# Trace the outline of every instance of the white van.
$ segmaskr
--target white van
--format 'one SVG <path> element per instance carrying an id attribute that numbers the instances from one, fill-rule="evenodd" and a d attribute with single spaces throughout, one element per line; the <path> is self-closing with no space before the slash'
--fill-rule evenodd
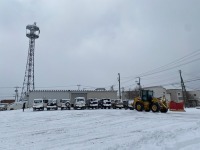
<path id="1" fill-rule="evenodd" d="M 33 102 L 33 111 L 38 110 L 42 110 L 43 112 L 44 108 L 44 100 L 42 99 L 34 99 Z"/>

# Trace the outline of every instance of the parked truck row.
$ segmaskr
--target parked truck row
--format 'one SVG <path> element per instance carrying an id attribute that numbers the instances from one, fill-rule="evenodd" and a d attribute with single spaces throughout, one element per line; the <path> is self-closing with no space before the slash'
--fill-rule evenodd
<path id="1" fill-rule="evenodd" d="M 110 100 L 112 99 L 106 98 L 101 99 L 93 98 L 86 99 L 83 97 L 76 97 L 74 100 L 74 104 L 71 104 L 71 103 L 70 99 L 59 99 L 61 100 L 53 99 L 34 99 L 33 102 L 33 111 L 39 110 L 43 110 L 42 111 L 46 108 L 47 111 L 52 110 L 58 110 L 59 107 L 62 110 L 66 109 L 69 110 L 73 107 L 73 109 L 111 109 L 111 108 L 115 109 L 119 108 L 118 109 L 126 108 L 124 109 L 133 109 L 132 102 L 133 104 L 133 100 L 123 100 L 123 101 L 119 99 L 115 100 Z"/>

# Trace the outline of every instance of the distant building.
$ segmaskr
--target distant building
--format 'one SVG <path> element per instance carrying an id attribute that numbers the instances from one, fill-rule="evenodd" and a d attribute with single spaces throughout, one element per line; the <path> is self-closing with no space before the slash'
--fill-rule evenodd
<path id="1" fill-rule="evenodd" d="M 37 90 L 31 91 L 29 95 L 28 102 L 29 107 L 32 107 L 33 101 L 33 99 L 43 98 L 46 99 L 69 99 L 71 100 L 71 104 L 73 105 L 76 97 L 85 97 L 85 99 L 92 98 L 102 99 L 103 98 L 117 99 L 117 91 L 110 90 L 106 90 L 102 89 L 100 90 Z"/>
<path id="2" fill-rule="evenodd" d="M 159 98 L 163 97 L 164 95 L 167 101 L 171 101 L 171 97 L 170 94 L 168 94 L 166 89 L 164 87 L 160 86 L 154 86 L 150 87 L 145 87 L 142 89 L 146 90 L 150 90 L 154 92 L 154 97 Z"/>
<path id="3" fill-rule="evenodd" d="M 0 100 L 0 103 L 6 103 L 11 104 L 9 103 L 14 103 L 16 101 L 13 99 L 3 99 L 5 100 Z"/>
<path id="4" fill-rule="evenodd" d="M 199 90 L 197 91 L 187 91 L 187 101 L 185 102 L 185 106 L 188 107 L 193 107 L 200 106 L 200 92 Z M 171 95 L 171 100 L 176 102 L 180 102 L 184 101 L 182 91 L 181 89 L 169 89 L 168 88 L 167 93 Z"/>
<path id="5" fill-rule="evenodd" d="M 170 94 L 168 94 L 166 89 L 164 87 L 160 86 L 154 86 L 150 87 L 147 87 L 141 88 L 145 90 L 150 90 L 154 92 L 154 97 L 159 98 L 163 97 L 164 95 L 167 101 L 169 101 L 171 100 Z M 122 95 L 123 99 L 133 99 L 138 96 L 139 96 L 139 91 L 137 90 L 128 90 L 130 91 L 126 91 L 122 92 Z"/>
<path id="6" fill-rule="evenodd" d="M 182 90 L 180 89 L 168 89 L 167 92 L 171 97 L 171 100 L 175 102 L 182 102 L 183 100 Z"/>

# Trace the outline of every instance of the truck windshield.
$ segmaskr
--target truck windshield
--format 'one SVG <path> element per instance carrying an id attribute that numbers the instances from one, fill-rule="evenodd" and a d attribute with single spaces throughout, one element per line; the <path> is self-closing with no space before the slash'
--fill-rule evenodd
<path id="1" fill-rule="evenodd" d="M 78 99 L 75 101 L 80 102 L 84 102 L 84 99 Z"/>
<path id="2" fill-rule="evenodd" d="M 69 102 L 69 100 L 61 100 L 62 104 L 63 103 Z"/>
<path id="3" fill-rule="evenodd" d="M 42 100 L 34 100 L 34 103 L 42 103 Z"/>
<path id="4" fill-rule="evenodd" d="M 6 106 L 1 104 L 0 105 L 1 108 Z"/>

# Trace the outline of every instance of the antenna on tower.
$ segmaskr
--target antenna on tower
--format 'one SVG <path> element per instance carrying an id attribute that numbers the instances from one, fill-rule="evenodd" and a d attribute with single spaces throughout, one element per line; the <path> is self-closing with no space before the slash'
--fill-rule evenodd
<path id="1" fill-rule="evenodd" d="M 33 25 L 27 25 L 26 28 L 26 35 L 29 39 L 29 45 L 27 61 L 25 72 L 25 74 L 23 84 L 20 100 L 21 99 L 22 101 L 26 99 L 28 100 L 29 95 L 30 91 L 35 89 L 34 76 L 34 57 L 35 43 L 35 39 L 39 38 L 40 31 L 39 27 L 36 26 L 36 22 L 35 21 Z M 28 102 L 29 104 L 29 101 Z"/>

